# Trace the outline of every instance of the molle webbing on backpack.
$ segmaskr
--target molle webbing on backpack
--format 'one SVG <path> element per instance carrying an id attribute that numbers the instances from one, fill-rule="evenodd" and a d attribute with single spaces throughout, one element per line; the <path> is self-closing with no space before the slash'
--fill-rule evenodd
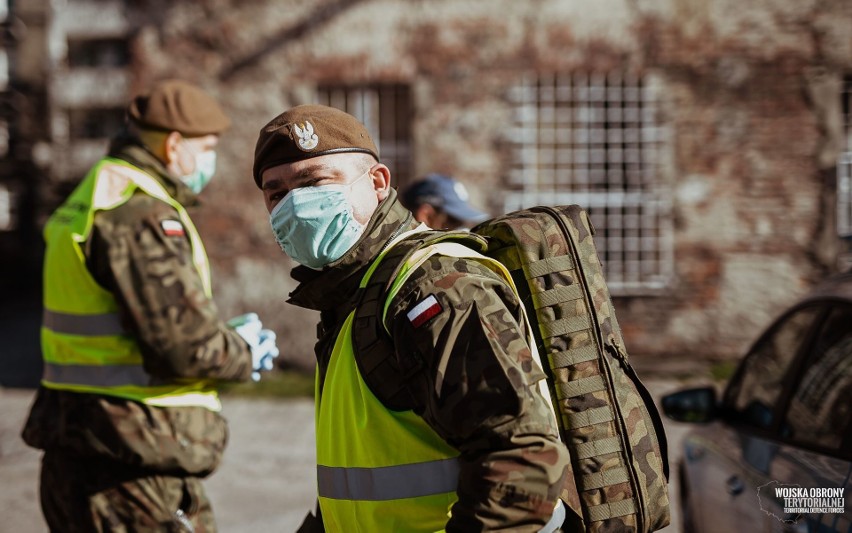
<path id="1" fill-rule="evenodd" d="M 566 484 L 562 498 L 574 513 L 574 525 L 593 532 L 632 530 L 641 533 L 657 530 L 668 524 L 670 518 L 667 491 L 668 470 L 664 432 L 654 403 L 630 365 L 592 237 L 594 232 L 586 214 L 578 205 L 552 208 L 538 207 L 509 214 L 476 226 L 472 231 L 488 238 L 489 248 L 485 255 L 498 259 L 510 269 L 521 296 L 534 326 L 538 348 L 549 368 L 545 368 L 554 401 L 557 406 L 561 437 L 572 457 L 573 483 Z"/>

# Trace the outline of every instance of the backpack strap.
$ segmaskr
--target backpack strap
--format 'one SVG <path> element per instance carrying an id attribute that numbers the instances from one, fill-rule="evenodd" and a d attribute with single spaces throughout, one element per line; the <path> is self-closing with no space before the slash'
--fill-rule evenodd
<path id="1" fill-rule="evenodd" d="M 424 231 L 396 243 L 376 260 L 362 281 L 362 292 L 353 321 L 353 346 L 356 362 L 362 377 L 372 392 L 387 408 L 397 411 L 412 409 L 418 412 L 423 406 L 418 405 L 416 399 L 425 396 L 412 394 L 412 388 L 423 386 L 421 380 L 415 378 L 424 365 L 421 356 L 414 352 L 403 358 L 399 358 L 385 323 L 385 316 L 390 303 L 413 270 L 435 253 L 485 262 L 504 279 L 514 293 L 519 294 L 509 271 L 496 259 L 483 255 L 487 248 L 487 240 L 478 234 L 466 232 Z M 532 358 L 544 369 L 532 329 L 532 323 L 527 319 L 527 336 Z M 546 380 L 537 383 L 542 396 L 549 405 L 551 413 L 556 414 Z M 527 314 L 519 295 L 517 299 L 523 313 Z"/>
<path id="2" fill-rule="evenodd" d="M 527 326 L 526 335 L 532 358 L 543 369 L 545 368 L 541 359 L 537 343 L 528 314 L 512 275 L 505 265 L 496 259 L 474 250 L 470 247 L 456 242 L 439 241 L 428 245 L 415 251 L 406 262 L 406 267 L 410 264 L 412 269 L 424 262 L 432 255 L 438 254 L 456 258 L 466 258 L 478 261 L 486 265 L 503 279 L 517 298 L 522 314 L 526 317 L 525 321 Z M 381 319 L 383 325 L 386 313 L 391 301 L 396 295 L 407 277 L 404 273 L 395 279 L 388 292 Z M 553 404 L 547 381 L 543 379 L 538 382 L 539 391 L 555 417 L 556 411 Z M 558 425 L 554 417 L 553 423 Z"/>
<path id="3" fill-rule="evenodd" d="M 394 344 L 384 325 L 384 317 L 390 288 L 403 272 L 415 252 L 437 242 L 460 242 L 483 251 L 487 245 L 484 238 L 470 233 L 426 230 L 407 235 L 393 243 L 374 261 L 361 283 L 360 294 L 354 313 L 352 328 L 352 339 L 354 356 L 361 376 L 368 387 L 385 407 L 393 411 L 413 410 L 419 413 L 425 408 L 421 404 L 423 396 L 413 392 L 420 385 L 417 375 L 424 366 L 423 360 L 417 355 L 400 360 L 395 352 Z"/>

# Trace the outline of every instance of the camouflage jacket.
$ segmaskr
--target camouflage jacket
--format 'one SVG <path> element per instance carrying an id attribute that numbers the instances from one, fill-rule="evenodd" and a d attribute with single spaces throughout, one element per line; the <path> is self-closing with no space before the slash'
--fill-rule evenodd
<path id="1" fill-rule="evenodd" d="M 126 203 L 116 209 L 96 212 L 90 237 L 83 245 L 87 268 L 98 283 L 114 295 L 119 305 L 122 321 L 137 337 L 146 371 L 157 379 L 205 378 L 240 382 L 249 378 L 252 364 L 250 350 L 242 338 L 220 320 L 216 306 L 205 294 L 201 279 L 193 264 L 188 235 L 166 235 L 162 224 L 164 220 L 180 221 L 174 208 L 138 190 Z M 221 415 L 200 407 L 158 408 L 119 398 L 54 390 L 40 387 L 23 433 L 24 440 L 31 446 L 42 449 L 59 449 L 72 454 L 106 456 L 121 462 L 161 471 L 207 474 L 217 467 L 227 440 L 227 425 Z M 157 179 L 177 201 L 184 205 L 196 204 L 195 195 L 182 183 L 172 178 L 160 161 L 133 140 L 119 139 L 113 145 L 110 155 L 127 161 Z"/>
<path id="2" fill-rule="evenodd" d="M 418 388 L 424 421 L 461 453 L 457 503 L 453 507 L 446 531 L 538 531 L 549 519 L 569 465 L 567 451 L 559 441 L 554 419 L 535 384 L 546 376 L 530 355 L 522 310 L 513 292 L 498 275 L 477 261 L 437 255 L 415 270 L 391 303 L 386 320 L 393 339 L 399 339 L 397 354 L 417 352 L 425 360 L 422 373 L 429 386 Z M 291 303 L 321 311 L 320 339 L 317 345 L 318 370 L 323 378 L 337 333 L 354 305 L 354 295 L 360 280 L 372 261 L 395 233 L 418 226 L 392 193 L 373 216 L 362 240 L 345 256 L 319 273 L 299 266 L 293 270 L 293 277 L 301 283 L 291 296 Z M 431 294 L 439 301 L 443 312 L 416 328 L 407 317 L 407 311 Z"/>

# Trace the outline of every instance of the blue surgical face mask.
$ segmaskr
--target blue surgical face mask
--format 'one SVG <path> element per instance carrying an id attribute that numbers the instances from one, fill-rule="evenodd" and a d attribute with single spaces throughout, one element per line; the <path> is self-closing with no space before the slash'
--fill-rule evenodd
<path id="1" fill-rule="evenodd" d="M 208 150 L 203 152 L 194 154 L 195 160 L 195 168 L 193 172 L 182 177 L 181 180 L 196 194 L 200 193 L 209 183 L 216 170 L 216 152 L 212 150 Z"/>
<path id="2" fill-rule="evenodd" d="M 286 254 L 300 264 L 317 270 L 337 260 L 353 247 L 365 230 L 366 226 L 361 224 L 354 218 L 352 205 L 348 197 L 350 189 L 370 172 L 369 171 L 349 184 L 335 184 L 297 188 L 289 192 L 275 207 L 270 214 L 270 222 L 276 240 Z"/>

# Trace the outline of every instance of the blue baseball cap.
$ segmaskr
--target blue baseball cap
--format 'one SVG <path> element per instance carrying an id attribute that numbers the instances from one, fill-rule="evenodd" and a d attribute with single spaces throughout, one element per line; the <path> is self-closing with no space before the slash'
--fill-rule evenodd
<path id="1" fill-rule="evenodd" d="M 469 193 L 462 183 L 448 176 L 439 174 L 429 174 L 420 180 L 411 184 L 402 194 L 403 203 L 411 209 L 423 204 L 429 204 L 445 212 L 454 218 L 467 223 L 474 223 L 483 221 L 490 218 L 489 214 L 474 208 L 468 203 Z"/>

